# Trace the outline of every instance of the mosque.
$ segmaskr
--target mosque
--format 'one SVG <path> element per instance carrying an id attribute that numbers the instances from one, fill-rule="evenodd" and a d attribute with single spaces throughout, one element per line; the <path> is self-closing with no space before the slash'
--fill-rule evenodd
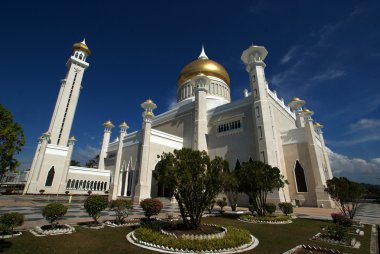
<path id="1" fill-rule="evenodd" d="M 245 90 L 241 99 L 231 102 L 230 91 L 230 79 L 227 71 L 222 65 L 208 58 L 203 48 L 198 58 L 185 66 L 179 74 L 177 93 L 177 104 L 171 109 L 159 115 L 153 114 L 157 106 L 150 98 L 142 103 L 142 129 L 128 134 L 128 125 L 124 122 L 120 124 L 118 138 L 110 143 L 111 130 L 115 127 L 110 121 L 104 122 L 104 132 L 98 168 L 90 168 L 69 166 L 76 139 L 69 137 L 80 92 L 83 75 L 90 64 L 86 61 L 91 52 L 86 43 L 82 42 L 73 44 L 73 52 L 66 64 L 68 70 L 66 76 L 62 81 L 56 104 L 48 131 L 40 137 L 24 191 L 25 194 L 36 194 L 42 192 L 52 194 L 85 194 L 89 191 L 100 194 L 109 193 L 109 198 L 128 197 L 135 202 L 151 197 L 167 196 L 165 189 L 158 185 L 152 174 L 159 159 L 157 155 L 185 147 L 200 150 L 205 150 L 211 158 L 219 155 L 233 165 L 238 161 L 259 160 L 279 168 L 290 184 L 270 195 L 271 202 L 292 202 L 303 206 L 334 207 L 333 201 L 325 191 L 326 180 L 333 178 L 320 124 L 313 121 L 311 110 L 304 108 L 305 101 L 296 97 L 286 105 L 283 99 L 278 98 L 276 92 L 269 89 L 265 74 L 265 59 L 268 53 L 264 47 L 253 45 L 243 51 L 241 58 L 249 75 L 250 91 Z M 248 201 L 243 198 L 240 205 Z"/>

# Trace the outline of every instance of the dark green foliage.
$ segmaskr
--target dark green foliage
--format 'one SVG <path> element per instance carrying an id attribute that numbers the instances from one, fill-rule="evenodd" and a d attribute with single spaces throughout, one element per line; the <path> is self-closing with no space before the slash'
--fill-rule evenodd
<path id="1" fill-rule="evenodd" d="M 111 210 L 115 212 L 116 220 L 116 224 L 120 224 L 124 223 L 125 219 L 130 213 L 132 209 L 132 202 L 129 200 L 122 199 L 118 199 L 116 200 L 112 200 L 110 204 L 110 206 Z"/>
<path id="2" fill-rule="evenodd" d="M 352 220 L 348 218 L 343 214 L 339 213 L 332 213 L 331 215 L 334 224 L 339 225 L 346 227 L 351 227 L 352 225 Z"/>
<path id="3" fill-rule="evenodd" d="M 231 207 L 232 211 L 236 211 L 239 192 L 239 182 L 237 176 L 237 170 L 235 166 L 235 170 L 232 172 L 225 172 L 224 174 L 224 178 L 223 189 L 227 197 Z M 240 167 L 240 162 L 239 164 L 239 169 Z"/>
<path id="4" fill-rule="evenodd" d="M 95 195 L 91 195 L 85 200 L 84 207 L 85 209 L 88 214 L 93 218 L 95 223 L 98 224 L 98 219 L 100 216 L 100 212 L 106 209 L 106 208 L 108 204 L 107 198 L 105 196 Z"/>
<path id="5" fill-rule="evenodd" d="M 85 163 L 85 167 L 92 168 L 97 168 L 99 163 L 99 155 L 96 155 L 95 158 L 91 159 Z"/>
<path id="6" fill-rule="evenodd" d="M 214 208 L 214 206 L 216 202 L 213 198 L 213 201 L 212 199 L 208 207 L 207 208 L 207 209 L 210 215 L 212 211 Z"/>
<path id="7" fill-rule="evenodd" d="M 278 204 L 279 209 L 283 212 L 283 214 L 287 215 L 293 213 L 293 207 L 291 203 L 287 202 L 282 202 Z"/>
<path id="8" fill-rule="evenodd" d="M 266 213 L 267 211 L 271 216 L 276 210 L 276 205 L 273 203 L 266 203 L 265 206 Z"/>
<path id="9" fill-rule="evenodd" d="M 205 211 L 214 197 L 223 190 L 223 172 L 228 170 L 228 162 L 219 157 L 217 157 L 211 161 L 209 157 L 205 151 L 193 151 L 192 149 L 184 148 L 180 150 L 174 150 L 174 153 L 163 153 L 159 162 L 156 167 L 157 172 L 154 173 L 154 177 L 160 182 L 158 183 L 165 185 L 176 198 L 184 225 L 189 228 L 198 228 L 200 224 L 203 212 Z M 186 217 L 185 210 L 191 219 L 188 221 Z"/>
<path id="10" fill-rule="evenodd" d="M 15 227 L 20 226 L 24 223 L 24 215 L 21 214 L 17 212 L 12 212 L 10 213 L 6 213 L 1 216 L 0 217 L 0 228 L 4 233 L 8 233 L 12 234 L 14 230 Z"/>
<path id="11" fill-rule="evenodd" d="M 220 208 L 221 212 L 223 212 L 223 208 L 227 205 L 226 199 L 224 196 L 223 199 L 218 199 L 216 203 L 217 203 L 217 204 Z"/>
<path id="12" fill-rule="evenodd" d="M 70 166 L 80 166 L 80 162 L 75 160 L 71 160 L 70 162 Z"/>
<path id="13" fill-rule="evenodd" d="M 348 232 L 347 228 L 341 225 L 331 225 L 333 226 L 328 226 L 328 229 L 327 227 L 329 237 L 337 241 L 342 241 L 347 240 L 348 236 Z"/>
<path id="14" fill-rule="evenodd" d="M 163 206 L 162 202 L 158 199 L 153 199 L 147 198 L 149 199 L 145 199 L 140 202 L 140 205 L 144 211 L 145 215 L 149 220 L 152 215 L 158 215 L 163 207 Z"/>
<path id="15" fill-rule="evenodd" d="M 14 171 L 19 164 L 19 162 L 13 156 L 21 151 L 21 147 L 25 144 L 25 139 L 22 127 L 18 123 L 14 122 L 11 112 L 6 109 L 1 103 L 0 106 L 0 176 L 8 170 Z"/>
<path id="16" fill-rule="evenodd" d="M 44 189 L 40 189 L 42 190 L 39 190 L 39 192 L 41 195 L 44 194 L 45 190 Z"/>
<path id="17" fill-rule="evenodd" d="M 140 240 L 158 245 L 165 246 L 173 248 L 182 249 L 187 249 L 196 252 L 203 250 L 209 250 L 222 249 L 240 246 L 246 243 L 249 243 L 251 239 L 249 231 L 238 229 L 227 225 L 227 232 L 226 236 L 222 239 L 202 240 L 192 240 L 177 238 L 166 236 L 157 231 L 150 228 L 142 227 L 135 230 L 135 236 Z"/>
<path id="18" fill-rule="evenodd" d="M 43 216 L 51 225 L 53 229 L 55 226 L 55 224 L 58 224 L 58 220 L 64 216 L 67 212 L 68 208 L 62 204 L 58 203 L 53 203 L 49 204 L 43 208 L 42 213 Z"/>
<path id="19" fill-rule="evenodd" d="M 265 216 L 266 211 L 265 206 L 268 193 L 276 189 L 283 188 L 285 183 L 287 182 L 284 178 L 284 176 L 280 174 L 280 170 L 276 167 L 271 167 L 271 166 L 260 161 L 256 161 L 252 162 L 243 162 L 241 169 L 237 172 L 237 176 L 239 181 L 240 190 L 248 195 L 251 205 L 252 210 L 256 212 L 260 216 Z"/>
<path id="20" fill-rule="evenodd" d="M 354 217 L 356 212 L 359 199 L 361 198 L 364 192 L 362 188 L 356 183 L 351 181 L 344 177 L 334 177 L 333 179 L 327 180 L 327 185 L 326 192 L 330 193 L 331 198 L 335 200 L 343 214 L 351 219 L 355 218 Z"/>
<path id="21" fill-rule="evenodd" d="M 278 216 L 255 216 L 246 214 L 241 216 L 242 219 L 250 221 L 258 221 L 275 222 L 282 222 L 290 220 L 288 216 L 282 216 L 284 215 Z"/>

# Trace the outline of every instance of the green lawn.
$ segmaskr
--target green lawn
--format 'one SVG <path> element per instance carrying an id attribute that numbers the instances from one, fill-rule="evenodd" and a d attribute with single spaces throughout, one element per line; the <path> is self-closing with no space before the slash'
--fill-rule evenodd
<path id="1" fill-rule="evenodd" d="M 104 229 L 96 230 L 84 229 L 77 227 L 77 232 L 71 235 L 65 235 L 41 237 L 36 237 L 26 231 L 22 236 L 9 240 L 0 240 L 0 252 L 9 253 L 22 253 L 45 254 L 65 253 L 74 254 L 78 253 L 105 254 L 110 253 L 114 254 L 121 253 L 153 253 L 151 252 L 134 246 L 126 240 L 126 234 L 131 231 L 131 227 L 123 228 L 113 228 L 105 227 Z M 349 248 L 345 248 L 316 242 L 307 240 L 320 231 L 320 225 L 327 225 L 329 222 L 315 220 L 297 219 L 292 224 L 276 225 L 253 224 L 241 222 L 235 219 L 223 218 L 206 218 L 202 222 L 238 226 L 236 227 L 248 229 L 260 242 L 258 247 L 246 253 L 265 254 L 273 254 L 282 253 L 300 244 L 306 244 L 323 246 L 332 248 L 349 253 L 355 253 L 359 254 L 369 253 L 370 239 L 370 226 L 366 226 L 365 230 L 365 236 L 356 238 L 363 244 L 359 250 Z"/>

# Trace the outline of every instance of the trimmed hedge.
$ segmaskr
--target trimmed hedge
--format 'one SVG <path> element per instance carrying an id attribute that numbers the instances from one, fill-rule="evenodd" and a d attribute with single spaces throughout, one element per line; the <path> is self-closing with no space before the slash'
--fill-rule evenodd
<path id="1" fill-rule="evenodd" d="M 55 221 L 57 225 L 58 224 L 58 220 L 64 216 L 67 212 L 68 208 L 62 204 L 58 203 L 53 203 L 49 204 L 43 208 L 42 213 L 43 217 L 50 223 L 53 228 L 55 227 L 54 223 Z"/>
<path id="2" fill-rule="evenodd" d="M 142 241 L 175 249 L 187 249 L 193 251 L 207 251 L 231 248 L 240 246 L 251 242 L 251 237 L 249 232 L 245 230 L 238 229 L 230 226 L 226 226 L 227 230 L 226 236 L 222 239 L 202 240 L 193 240 L 177 238 L 170 236 L 163 235 L 159 232 L 149 228 L 145 227 L 140 227 L 134 231 L 135 237 Z"/>
<path id="3" fill-rule="evenodd" d="M 293 207 L 291 203 L 287 202 L 282 202 L 278 204 L 279 209 L 286 215 L 294 213 L 293 212 Z"/>
<path id="4" fill-rule="evenodd" d="M 276 205 L 273 203 L 266 203 L 265 205 L 265 209 L 271 216 L 276 210 Z"/>
<path id="5" fill-rule="evenodd" d="M 278 216 L 265 216 L 261 217 L 249 215 L 245 214 L 247 215 L 242 215 L 240 218 L 244 220 L 253 221 L 257 221 L 274 222 L 282 222 L 290 220 L 291 219 L 287 216 L 282 215 Z"/>
<path id="6" fill-rule="evenodd" d="M 7 233 L 13 233 L 15 227 L 20 226 L 24 223 L 24 215 L 17 212 L 13 212 L 9 213 L 6 213 L 1 216 L 0 217 L 0 231 L 1 231 L 6 234 Z"/>
<path id="7" fill-rule="evenodd" d="M 143 200 L 140 202 L 140 205 L 144 211 L 145 216 L 148 218 L 148 221 L 152 215 L 158 215 L 163 207 L 163 205 L 161 201 L 158 199 L 156 198 L 152 199 L 148 198 Z"/>

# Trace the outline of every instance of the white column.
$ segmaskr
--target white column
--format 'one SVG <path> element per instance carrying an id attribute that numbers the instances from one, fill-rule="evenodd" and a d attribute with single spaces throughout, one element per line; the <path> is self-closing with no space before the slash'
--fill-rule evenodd
<path id="1" fill-rule="evenodd" d="M 68 143 L 69 147 L 68 152 L 66 157 L 64 166 L 62 172 L 60 184 L 59 189 L 59 193 L 64 193 L 66 189 L 66 183 L 68 176 L 70 164 L 74 147 L 74 145 L 76 140 L 74 136 L 73 136 L 69 139 Z"/>
<path id="2" fill-rule="evenodd" d="M 126 172 L 125 183 L 124 191 L 123 196 L 127 196 L 128 183 L 129 179 L 129 167 L 128 167 Z"/>
<path id="3" fill-rule="evenodd" d="M 108 121 L 103 124 L 104 128 L 105 126 L 104 132 L 102 146 L 99 156 L 99 162 L 98 169 L 104 170 L 105 168 L 105 159 L 107 155 L 108 147 L 110 139 L 111 134 L 111 130 L 114 126 L 111 121 Z"/>
<path id="4" fill-rule="evenodd" d="M 109 196 L 109 200 L 116 200 L 117 198 L 118 191 L 119 185 L 119 180 L 121 168 L 122 155 L 123 149 L 123 140 L 126 134 L 127 129 L 129 128 L 127 124 L 124 122 L 118 127 L 120 128 L 119 141 L 118 149 L 117 153 L 116 158 L 115 168 L 113 173 L 114 177 L 113 181 L 111 183 Z"/>
<path id="5" fill-rule="evenodd" d="M 206 76 L 202 75 L 198 75 L 198 76 L 194 78 L 195 90 L 195 97 L 194 118 L 195 116 L 194 123 L 194 132 L 193 149 L 201 151 L 207 151 L 207 144 L 206 135 L 208 132 L 207 121 L 206 100 L 207 90 L 206 88 L 210 81 Z"/>

